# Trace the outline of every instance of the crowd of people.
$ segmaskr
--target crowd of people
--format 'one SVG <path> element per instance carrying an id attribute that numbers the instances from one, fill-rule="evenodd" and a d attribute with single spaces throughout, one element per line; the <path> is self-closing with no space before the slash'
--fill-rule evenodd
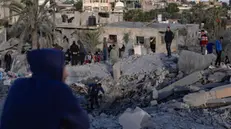
<path id="1" fill-rule="evenodd" d="M 76 45 L 75 40 L 67 50 L 65 53 L 65 64 L 70 64 L 73 66 L 87 64 L 96 62 L 107 61 L 109 58 L 113 65 L 118 59 L 119 58 L 121 58 L 125 50 L 125 46 L 123 44 L 121 48 L 117 48 L 119 47 L 115 45 L 109 45 L 105 42 L 103 46 L 103 50 L 98 49 L 95 53 L 91 52 L 90 50 L 88 53 L 84 47 L 84 46 L 80 40 L 78 40 Z M 56 44 L 55 46 L 54 44 L 54 48 L 61 50 L 63 50 L 62 47 L 61 47 Z"/>
<path id="2" fill-rule="evenodd" d="M 199 38 L 201 49 L 201 54 L 205 55 L 208 54 L 212 54 L 214 49 L 214 45 L 215 47 L 215 48 L 217 56 L 215 63 L 215 66 L 218 67 L 221 65 L 222 57 L 222 53 L 223 49 L 222 47 L 223 37 L 220 37 L 217 41 L 216 39 L 215 43 L 209 43 L 208 37 L 205 31 L 203 30 L 201 30 L 201 34 Z M 168 57 L 171 57 L 171 45 L 172 41 L 174 38 L 174 34 L 171 30 L 169 26 L 168 26 L 166 31 L 165 34 L 165 39 L 167 54 Z M 225 59 L 224 60 L 225 64 L 229 64 L 230 63 L 229 59 L 227 55 L 224 55 Z"/>

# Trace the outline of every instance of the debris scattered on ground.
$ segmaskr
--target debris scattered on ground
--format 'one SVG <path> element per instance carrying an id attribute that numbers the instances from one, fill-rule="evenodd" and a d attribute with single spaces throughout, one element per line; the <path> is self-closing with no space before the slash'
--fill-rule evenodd
<path id="1" fill-rule="evenodd" d="M 135 55 L 124 58 L 117 62 L 114 66 L 104 63 L 97 63 L 78 66 L 67 66 L 70 75 L 67 80 L 67 82 L 78 97 L 84 96 L 86 91 L 86 85 L 93 82 L 100 82 L 105 91 L 101 105 L 99 109 L 92 111 L 89 115 L 91 122 L 91 129 L 131 129 L 129 128 L 138 129 L 142 128 L 155 129 L 186 129 L 190 128 L 201 129 L 229 129 L 231 124 L 231 112 L 229 108 L 231 104 L 231 90 L 230 85 L 231 71 L 228 66 L 224 64 L 221 68 L 210 67 L 214 59 L 214 55 L 200 55 L 200 54 L 188 51 L 182 51 L 179 57 L 176 53 L 172 58 L 165 57 L 165 54 L 150 54 L 139 56 Z M 19 77 L 26 77 L 32 75 L 27 71 L 23 56 L 19 55 L 16 58 L 11 72 L 6 73 L 2 70 L 3 75 L 2 84 L 0 88 L 1 93 L 0 96 L 2 101 L 6 97 L 9 87 L 13 80 Z M 213 107 L 213 109 L 206 109 L 209 107 Z"/>

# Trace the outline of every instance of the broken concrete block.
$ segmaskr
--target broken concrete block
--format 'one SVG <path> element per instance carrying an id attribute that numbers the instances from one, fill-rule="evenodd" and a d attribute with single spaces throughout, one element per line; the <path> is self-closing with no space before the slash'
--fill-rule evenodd
<path id="1" fill-rule="evenodd" d="M 152 106 L 155 106 L 159 103 L 155 100 L 154 100 L 150 102 L 151 107 Z"/>
<path id="2" fill-rule="evenodd" d="M 185 77 L 180 80 L 179 80 L 176 82 L 158 91 L 158 96 L 160 100 L 165 98 L 169 96 L 175 92 L 173 91 L 176 86 L 183 86 L 190 85 L 198 81 L 203 77 L 202 74 L 203 74 L 202 71 L 198 71 L 196 72 L 195 72 Z"/>
<path id="3" fill-rule="evenodd" d="M 158 99 L 158 92 L 155 87 L 152 92 L 152 98 L 154 99 Z"/>
<path id="4" fill-rule="evenodd" d="M 192 93 L 184 96 L 183 101 L 191 106 L 196 107 L 205 105 L 210 101 L 214 100 L 215 99 L 219 99 L 227 97 L 230 97 L 231 95 L 231 84 L 229 84 L 227 85 L 215 88 L 207 92 L 202 92 Z"/>
<path id="5" fill-rule="evenodd" d="M 201 54 L 190 51 L 183 50 L 180 54 L 180 56 L 178 62 L 178 66 L 179 70 L 187 74 L 200 70 L 204 70 L 204 69 L 209 67 L 214 60 L 215 62 L 216 56 L 213 54 L 201 55 Z"/>
<path id="6" fill-rule="evenodd" d="M 139 129 L 143 128 L 144 123 L 150 123 L 147 121 L 151 121 L 151 116 L 140 108 L 138 107 L 136 107 L 136 109 L 132 111 L 126 110 L 119 118 L 119 122 L 121 126 L 122 124 L 123 129 Z"/>
<path id="7" fill-rule="evenodd" d="M 200 87 L 202 89 L 210 89 L 221 86 L 229 84 L 227 83 L 208 83 L 210 84 L 202 85 L 197 86 Z"/>
<path id="8" fill-rule="evenodd" d="M 226 75 L 226 73 L 221 72 L 217 72 L 211 75 L 209 75 L 208 80 L 211 82 L 221 82 L 224 78 Z"/>

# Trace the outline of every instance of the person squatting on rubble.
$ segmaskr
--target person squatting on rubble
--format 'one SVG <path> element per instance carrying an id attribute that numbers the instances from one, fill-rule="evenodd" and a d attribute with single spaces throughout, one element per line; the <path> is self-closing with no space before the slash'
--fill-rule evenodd
<path id="1" fill-rule="evenodd" d="M 206 46 L 208 43 L 208 38 L 204 30 L 201 30 L 200 44 L 201 48 L 201 52 L 204 56 L 206 53 Z"/>
<path id="2" fill-rule="evenodd" d="M 79 58 L 78 60 L 79 49 L 78 44 L 77 46 L 74 40 L 73 43 L 70 47 L 71 57 L 72 57 L 71 62 L 72 66 L 79 64 L 78 63 Z"/>
<path id="3" fill-rule="evenodd" d="M 85 60 L 86 52 L 86 51 L 83 44 L 80 40 L 76 41 L 78 42 L 79 48 L 79 56 L 80 64 L 83 65 Z"/>
<path id="4" fill-rule="evenodd" d="M 73 95 L 71 89 L 64 83 L 67 76 L 67 73 L 65 69 L 65 65 L 64 54 L 62 51 L 53 49 L 42 49 L 38 50 L 33 50 L 27 54 L 27 60 L 30 66 L 32 73 L 32 77 L 28 78 L 20 78 L 16 80 L 11 87 L 7 96 L 3 110 L 1 118 L 1 123 L 0 128 L 3 129 L 62 129 L 89 129 L 89 119 L 87 113 L 81 108 L 79 104 L 79 100 Z"/>
<path id="5" fill-rule="evenodd" d="M 89 86 L 88 92 L 90 97 L 90 105 L 91 109 L 95 109 L 94 108 L 95 105 L 98 109 L 99 107 L 99 102 L 98 101 L 99 97 L 99 93 L 102 92 L 104 94 L 105 93 L 103 87 L 102 89 L 102 84 L 100 83 L 95 83 L 87 85 Z"/>
<path id="6" fill-rule="evenodd" d="M 174 40 L 174 35 L 169 26 L 168 25 L 167 30 L 165 33 L 165 40 L 167 52 L 167 56 L 170 57 L 171 57 L 171 45 L 173 38 Z"/>
<path id="7" fill-rule="evenodd" d="M 216 50 L 217 56 L 215 66 L 220 66 L 221 60 L 222 49 L 222 45 L 223 37 L 220 37 L 220 40 L 216 40 Z"/>
<path id="8" fill-rule="evenodd" d="M 9 50 L 5 55 L 4 59 L 5 65 L 6 70 L 5 68 L 6 73 L 7 72 L 10 71 L 12 62 L 12 57 Z"/>
<path id="9" fill-rule="evenodd" d="M 117 49 L 115 44 L 113 44 L 112 49 L 110 52 L 110 59 L 113 66 L 116 62 L 117 62 L 119 58 L 119 54 L 118 49 Z"/>

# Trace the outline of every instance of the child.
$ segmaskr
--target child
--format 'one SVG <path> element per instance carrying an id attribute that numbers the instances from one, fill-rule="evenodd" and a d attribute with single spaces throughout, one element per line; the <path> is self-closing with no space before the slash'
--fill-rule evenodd
<path id="1" fill-rule="evenodd" d="M 92 57 L 91 53 L 89 52 L 87 56 L 86 57 L 86 64 L 91 63 Z"/>

